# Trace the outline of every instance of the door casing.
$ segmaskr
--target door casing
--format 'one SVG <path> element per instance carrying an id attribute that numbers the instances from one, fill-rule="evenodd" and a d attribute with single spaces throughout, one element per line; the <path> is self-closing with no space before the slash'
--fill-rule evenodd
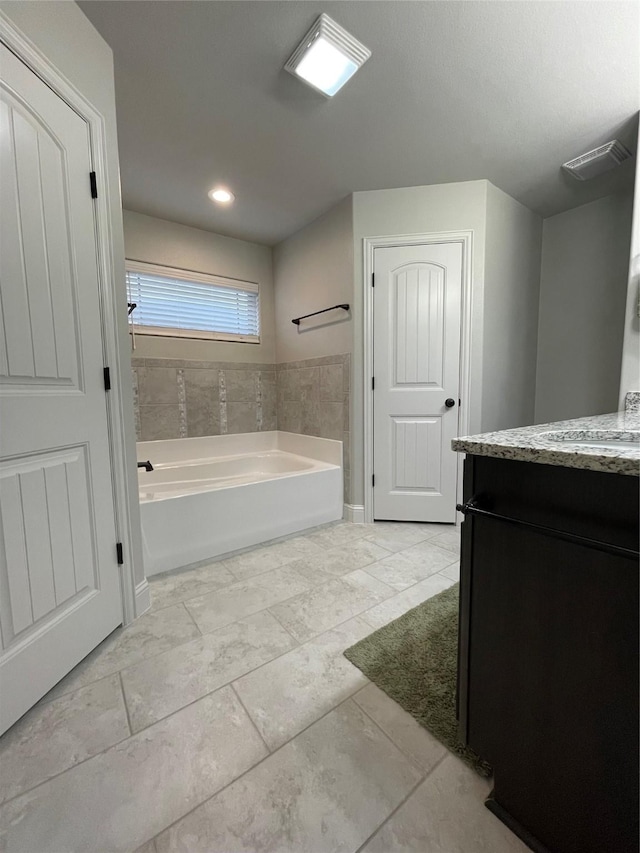
<path id="1" fill-rule="evenodd" d="M 376 248 L 409 246 L 438 243 L 460 243 L 462 247 L 462 285 L 460 363 L 460 405 L 458 409 L 458 435 L 468 434 L 470 419 L 470 397 L 469 393 L 471 366 L 471 323 L 473 314 L 472 301 L 472 273 L 473 230 L 460 230 L 419 234 L 378 236 L 363 239 L 364 342 L 363 377 L 364 399 L 364 522 L 373 522 L 373 487 L 372 483 L 374 446 L 373 437 L 373 391 L 371 387 L 373 372 L 374 335 L 373 328 L 373 298 L 372 277 L 374 270 L 374 252 Z M 457 471 L 457 503 L 462 500 L 463 455 L 459 453 Z"/>
<path id="2" fill-rule="evenodd" d="M 120 201 L 112 196 L 107 178 L 108 170 L 106 122 L 104 117 L 22 33 L 4 13 L 0 11 L 0 40 L 34 73 L 77 113 L 86 121 L 89 129 L 92 164 L 95 172 L 98 195 L 94 202 L 95 225 L 104 365 L 109 366 L 113 380 L 111 390 L 106 394 L 111 468 L 114 490 L 114 509 L 116 528 L 116 540 L 123 543 L 124 563 L 119 567 L 123 609 L 123 624 L 129 623 L 149 607 L 149 592 L 146 580 L 136 586 L 133 561 L 137 550 L 131 522 L 131 507 L 138 499 L 138 493 L 131 490 L 127 473 L 126 440 L 128 429 L 125 415 L 123 377 L 128 368 L 121 356 L 116 293 L 116 260 L 114 256 L 110 217 L 113 206 L 120 206 Z"/>

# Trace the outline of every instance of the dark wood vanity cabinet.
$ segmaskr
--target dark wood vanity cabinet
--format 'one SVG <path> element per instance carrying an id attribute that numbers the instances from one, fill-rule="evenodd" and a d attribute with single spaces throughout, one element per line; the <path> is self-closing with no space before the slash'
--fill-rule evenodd
<path id="1" fill-rule="evenodd" d="M 534 850 L 555 853 L 638 853 L 638 576 L 638 477 L 478 456 L 467 456 L 465 463 L 465 519 L 462 526 L 458 711 L 461 739 L 494 766 L 494 789 L 486 805 Z"/>

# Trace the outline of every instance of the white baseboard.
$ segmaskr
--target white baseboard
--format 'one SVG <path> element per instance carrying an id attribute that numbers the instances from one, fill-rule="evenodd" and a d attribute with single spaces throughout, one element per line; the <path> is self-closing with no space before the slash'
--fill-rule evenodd
<path id="1" fill-rule="evenodd" d="M 135 608 L 136 618 L 140 616 L 145 612 L 150 609 L 151 604 L 150 599 L 150 592 L 148 583 L 146 578 L 135 587 Z"/>
<path id="2" fill-rule="evenodd" d="M 347 521 L 354 523 L 364 523 L 365 518 L 364 513 L 364 505 L 353 505 L 344 503 L 344 513 L 343 518 Z"/>

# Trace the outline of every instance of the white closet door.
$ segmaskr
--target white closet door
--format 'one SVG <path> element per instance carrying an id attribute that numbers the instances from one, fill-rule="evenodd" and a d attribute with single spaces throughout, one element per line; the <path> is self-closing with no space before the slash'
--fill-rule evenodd
<path id="1" fill-rule="evenodd" d="M 94 214 L 89 181 L 91 157 L 88 127 L 80 117 L 5 47 L 1 45 L 0 160 L 0 449 L 0 732 L 4 731 L 122 621 L 120 581 L 116 553 L 114 511 L 105 393 Z"/>
<path id="2" fill-rule="evenodd" d="M 455 522 L 457 456 L 449 447 L 458 430 L 459 376 L 462 275 L 462 246 L 458 243 L 438 243 L 412 246 L 379 248 L 374 253 L 375 286 L 374 291 L 374 517 L 378 519 L 431 522 Z"/>

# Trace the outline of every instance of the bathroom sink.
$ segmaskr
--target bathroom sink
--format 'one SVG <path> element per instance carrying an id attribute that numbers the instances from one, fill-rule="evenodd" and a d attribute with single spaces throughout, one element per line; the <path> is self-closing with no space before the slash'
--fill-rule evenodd
<path id="1" fill-rule="evenodd" d="M 575 446 L 624 450 L 640 450 L 640 431 L 606 430 L 561 430 L 559 431 L 551 431 L 541 434 L 546 440 L 554 442 L 561 442 Z"/>

